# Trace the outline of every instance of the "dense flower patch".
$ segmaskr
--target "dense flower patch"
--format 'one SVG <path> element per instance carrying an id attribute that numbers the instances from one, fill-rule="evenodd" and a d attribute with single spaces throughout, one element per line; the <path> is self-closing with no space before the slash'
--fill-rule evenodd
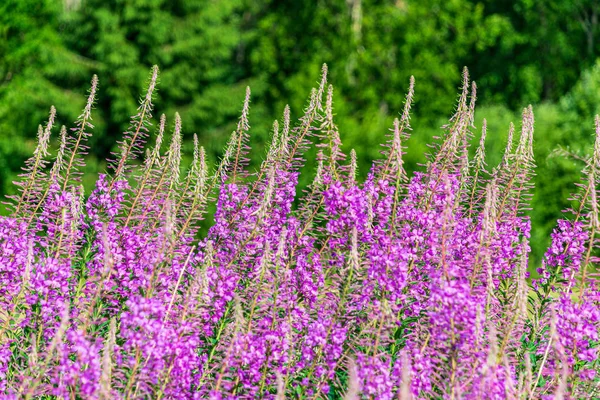
<path id="1" fill-rule="evenodd" d="M 414 84 L 411 80 L 403 114 L 395 121 L 381 155 L 363 183 L 357 180 L 356 154 L 344 155 L 333 116 L 332 87 L 327 85 L 325 68 L 320 86 L 313 91 L 303 117 L 293 127 L 287 107 L 282 120 L 274 124 L 272 142 L 259 170 L 251 173 L 246 165 L 249 148 L 249 90 L 241 117 L 219 164 L 210 170 L 196 138 L 193 161 L 187 168 L 181 166 L 182 125 L 177 115 L 168 145 L 166 117 L 160 117 L 153 144 L 145 146 L 151 130 L 152 98 L 158 71 L 155 67 L 146 93 L 117 153 L 87 199 L 79 183 L 97 85 L 94 78 L 87 106 L 72 130 L 60 129 L 60 146 L 51 163 L 48 147 L 56 111 L 39 131 L 38 146 L 18 184 L 20 191 L 10 202 L 12 216 L 0 219 L 0 392 L 3 398 L 256 398 L 435 399 L 591 398 L 599 396 L 598 338 L 600 293 L 595 277 L 599 222 L 596 192 L 600 170 L 600 122 L 594 154 L 589 157 L 571 209 L 558 224 L 537 278 L 528 277 L 530 225 L 526 212 L 532 192 L 534 120 L 531 108 L 525 108 L 519 136 L 512 125 L 501 165 L 489 169 L 485 161 L 485 128 L 473 158 L 469 156 L 476 96 L 466 72 L 456 111 L 434 147 L 422 172 L 408 178 L 401 161 L 410 131 L 409 116 Z M 311 185 L 299 194 L 296 187 L 306 152 L 316 145 L 318 166 Z M 198 234 L 210 204 L 216 204 L 214 220 L 206 235 Z"/>

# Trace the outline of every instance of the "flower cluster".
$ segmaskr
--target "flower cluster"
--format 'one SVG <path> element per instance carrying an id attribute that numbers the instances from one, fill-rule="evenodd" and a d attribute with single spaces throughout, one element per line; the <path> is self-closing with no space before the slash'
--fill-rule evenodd
<path id="1" fill-rule="evenodd" d="M 326 67 L 319 87 L 313 91 L 303 117 L 293 127 L 289 107 L 274 125 L 272 142 L 261 168 L 249 173 L 249 90 L 237 126 L 219 164 L 211 171 L 196 137 L 192 165 L 181 167 L 182 124 L 177 114 L 167 152 L 162 150 L 169 124 L 161 116 L 153 146 L 148 144 L 157 74 L 155 67 L 139 109 L 119 146 L 120 154 L 108 163 L 113 174 L 101 174 L 87 199 L 78 181 L 98 81 L 94 79 L 86 108 L 72 130 L 61 129 L 61 144 L 50 170 L 46 134 L 17 185 L 21 193 L 12 198 L 12 215 L 0 218 L 0 398 L 160 399 L 305 398 L 449 399 L 578 398 L 599 396 L 598 330 L 600 326 L 600 293 L 596 279 L 598 221 L 596 179 L 600 174 L 600 139 L 585 168 L 589 182 L 577 196 L 573 214 L 560 220 L 537 276 L 530 280 L 529 242 L 531 225 L 527 214 L 533 171 L 533 112 L 525 108 L 520 137 L 514 147 L 512 129 L 501 165 L 488 172 L 484 159 L 485 128 L 474 161 L 469 158 L 476 95 L 465 71 L 457 109 L 434 146 L 424 169 L 410 177 L 402 167 L 413 91 L 412 79 L 402 117 L 395 121 L 382 154 L 361 183 L 357 175 L 356 153 L 345 154 L 332 112 L 333 87 L 327 85 Z M 318 150 L 316 175 L 307 187 L 298 187 L 299 177 L 312 146 Z M 46 130 L 50 134 L 55 112 L 53 108 Z M 143 164 L 135 162 L 149 146 Z"/>

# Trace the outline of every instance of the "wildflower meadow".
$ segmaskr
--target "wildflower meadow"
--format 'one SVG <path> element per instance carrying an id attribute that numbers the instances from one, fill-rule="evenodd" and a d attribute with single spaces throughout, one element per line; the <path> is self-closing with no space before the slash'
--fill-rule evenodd
<path id="1" fill-rule="evenodd" d="M 573 182 L 571 207 L 557 223 L 541 265 L 529 261 L 531 226 L 528 214 L 533 193 L 534 153 L 534 115 L 531 107 L 524 108 L 520 124 L 510 125 L 504 153 L 499 165 L 486 164 L 486 124 L 474 127 L 476 88 L 465 69 L 455 111 L 428 152 L 426 164 L 409 177 L 402 160 L 411 131 L 410 117 L 415 81 L 408 82 L 405 104 L 388 132 L 381 132 L 382 151 L 363 181 L 357 177 L 357 153 L 345 154 L 334 116 L 333 93 L 325 65 L 319 85 L 312 91 L 301 119 L 292 122 L 288 106 L 273 126 L 271 140 L 259 169 L 248 166 L 252 144 L 250 89 L 241 103 L 241 117 L 217 165 L 210 166 L 195 134 L 192 165 L 182 165 L 182 140 L 187 134 L 179 116 L 152 118 L 159 68 L 154 67 L 137 112 L 91 194 L 85 195 L 81 182 L 88 138 L 92 135 L 95 99 L 101 87 L 94 76 L 85 108 L 72 128 L 54 126 L 58 111 L 53 107 L 37 134 L 38 144 L 16 184 L 19 192 L 6 200 L 11 214 L 0 218 L 0 397 L 8 399 L 237 399 L 591 399 L 600 397 L 598 342 L 600 295 L 596 266 L 599 252 L 600 118 L 596 119 L 596 143 L 584 160 L 580 182 Z M 300 173 L 312 176 L 306 188 L 298 184 Z M 481 141 L 472 144 L 475 129 L 481 129 Z"/>

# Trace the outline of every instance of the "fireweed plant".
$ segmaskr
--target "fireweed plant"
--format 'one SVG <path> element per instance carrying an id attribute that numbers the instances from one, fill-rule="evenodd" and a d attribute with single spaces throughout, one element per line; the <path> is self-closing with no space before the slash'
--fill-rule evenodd
<path id="1" fill-rule="evenodd" d="M 55 108 L 38 133 L 38 145 L 17 184 L 20 191 L 9 200 L 12 215 L 0 219 L 0 388 L 3 398 L 129 399 L 150 398 L 212 398 L 476 399 L 599 398 L 598 351 L 600 292 L 594 273 L 599 240 L 600 120 L 596 120 L 596 143 L 573 197 L 573 206 L 558 223 L 536 280 L 527 276 L 531 224 L 526 213 L 532 193 L 534 120 L 531 107 L 524 109 L 520 132 L 511 125 L 501 164 L 490 169 L 485 160 L 486 123 L 473 158 L 469 158 L 476 93 L 465 69 L 456 111 L 433 146 L 422 172 L 407 177 L 402 159 L 411 128 L 409 122 L 414 83 L 411 79 L 404 109 L 390 131 L 380 159 L 374 163 L 364 183 L 357 180 L 356 153 L 344 154 L 333 115 L 332 94 L 325 65 L 319 87 L 313 90 L 303 116 L 292 125 L 289 107 L 274 124 L 272 140 L 260 169 L 248 171 L 250 90 L 244 99 L 241 117 L 217 166 L 210 169 L 195 135 L 192 166 L 181 167 L 182 126 L 178 114 L 170 125 L 163 114 L 152 128 L 153 95 L 159 69 L 153 68 L 146 93 L 105 174 L 101 175 L 87 200 L 79 181 L 92 125 L 92 111 L 98 83 L 94 76 L 86 107 L 72 129 L 60 128 L 60 145 L 54 157 L 49 154 L 50 135 L 55 129 Z M 310 146 L 318 148 L 317 167 L 311 184 L 299 195 L 295 189 Z M 217 202 L 214 223 L 203 238 L 198 232 L 211 202 Z"/>

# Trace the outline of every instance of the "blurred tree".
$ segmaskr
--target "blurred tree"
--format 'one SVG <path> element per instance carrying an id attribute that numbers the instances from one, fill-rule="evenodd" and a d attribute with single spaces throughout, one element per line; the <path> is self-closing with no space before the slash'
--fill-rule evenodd
<path id="1" fill-rule="evenodd" d="M 155 114 L 165 112 L 172 119 L 175 109 L 181 113 L 185 130 L 191 135 L 191 129 L 197 129 L 205 144 L 216 154 L 225 140 L 224 126 L 229 126 L 238 116 L 246 83 L 241 50 L 243 46 L 241 28 L 243 24 L 242 3 L 238 0 L 225 0 L 217 2 L 206 0 L 139 0 L 129 1 L 83 0 L 78 9 L 66 14 L 64 38 L 69 48 L 83 56 L 98 61 L 93 72 L 97 73 L 104 88 L 100 92 L 97 107 L 106 124 L 98 128 L 91 142 L 96 154 L 106 154 L 114 144 L 114 140 L 126 127 L 130 116 L 136 109 L 137 101 L 152 65 L 159 65 L 161 71 Z"/>
<path id="2" fill-rule="evenodd" d="M 0 5 L 0 192 L 4 193 L 12 188 L 12 181 L 16 172 L 20 170 L 24 160 L 30 156 L 36 136 L 36 126 L 47 119 L 50 107 L 53 103 L 59 109 L 58 122 L 63 123 L 76 118 L 83 103 L 80 98 L 71 92 L 56 85 L 54 80 L 82 72 L 81 66 L 86 63 L 79 56 L 67 50 L 62 41 L 59 31 L 59 19 L 63 10 L 61 3 L 53 0 L 5 0 Z M 85 71 L 86 79 L 91 78 Z"/>
<path id="3" fill-rule="evenodd" d="M 557 0 L 553 1 L 539 0 L 519 0 L 508 2 L 484 0 L 484 14 L 490 16 L 501 16 L 510 23 L 509 29 L 505 30 L 496 45 L 474 52 L 466 64 L 472 66 L 472 72 L 481 85 L 483 94 L 488 101 L 506 104 L 513 109 L 528 103 L 535 103 L 545 99 L 554 101 L 567 92 L 582 70 L 592 65 L 597 55 L 598 15 L 600 4 L 595 0 Z"/>

